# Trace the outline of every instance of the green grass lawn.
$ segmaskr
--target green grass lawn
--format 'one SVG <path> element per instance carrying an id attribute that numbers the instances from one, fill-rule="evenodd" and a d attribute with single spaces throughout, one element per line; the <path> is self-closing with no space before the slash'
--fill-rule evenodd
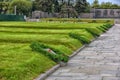
<path id="1" fill-rule="evenodd" d="M 103 23 L 87 23 L 89 24 L 83 23 L 71 23 L 67 22 L 63 23 L 57 22 L 40 22 L 42 23 L 36 22 L 30 22 L 32 23 L 28 22 L 24 23 L 25 22 L 16 22 L 18 23 L 14 22 L 0 22 L 0 27 L 4 27 L 2 26 L 7 27 L 11 27 L 11 26 L 15 28 L 35 28 L 33 29 L 38 28 L 44 29 L 45 27 L 45 29 L 50 28 L 54 29 L 61 28 L 61 29 L 64 28 L 62 29 L 68 28 L 69 29 L 73 28 L 74 29 L 88 27 L 95 27 L 103 25 Z"/>
<path id="2" fill-rule="evenodd" d="M 103 32 L 97 28 L 103 25 L 103 23 L 71 23 L 67 22 L 63 23 L 57 22 L 0 22 L 0 80 L 32 80 L 36 78 L 39 75 L 43 73 L 52 67 L 57 64 L 53 61 L 51 60 L 47 57 L 39 53 L 34 51 L 29 47 L 32 42 L 37 41 L 41 43 L 43 43 L 52 47 L 59 50 L 67 55 L 69 55 L 73 53 L 74 51 L 83 46 L 82 42 L 76 39 L 69 36 L 69 33 L 78 33 L 80 37 L 81 36 L 88 38 L 89 40 L 93 40 L 94 39 L 94 35 L 86 30 L 87 29 L 91 30 L 94 34 L 102 34 Z"/>
<path id="3" fill-rule="evenodd" d="M 38 76 L 38 74 L 42 73 L 50 68 L 56 64 L 56 63 L 44 56 L 35 52 L 31 51 L 30 47 L 29 49 L 29 44 L 25 44 L 13 43 L 0 43 L 0 79 L 3 80 L 31 80 Z"/>

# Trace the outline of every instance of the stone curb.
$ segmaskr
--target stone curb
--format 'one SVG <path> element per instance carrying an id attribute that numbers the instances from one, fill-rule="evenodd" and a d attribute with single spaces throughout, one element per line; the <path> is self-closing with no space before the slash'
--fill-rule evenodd
<path id="1" fill-rule="evenodd" d="M 59 64 L 56 65 L 46 72 L 40 75 L 38 78 L 34 79 L 35 80 L 45 80 L 48 76 L 54 72 L 59 68 L 62 66 Z M 93 39 L 89 44 L 85 44 L 80 48 L 74 52 L 73 53 L 73 54 L 69 56 L 69 60 L 70 59 L 76 55 L 79 53 L 77 52 L 79 52 L 89 45 L 91 43 L 100 37 L 102 34 L 100 36 Z M 105 34 L 107 32 L 106 30 Z M 111 29 L 111 28 L 110 27 L 110 29 Z M 104 33 L 103 32 L 103 34 L 104 34 Z"/>
<path id="2" fill-rule="evenodd" d="M 82 50 L 86 47 L 91 43 L 97 39 L 99 37 L 94 38 L 89 44 L 85 44 L 80 48 L 74 52 L 73 53 L 73 54 L 69 56 L 70 59 L 76 55 Z"/>
<path id="3" fill-rule="evenodd" d="M 38 78 L 34 79 L 35 80 L 43 80 L 55 71 L 60 67 L 60 64 L 58 64 L 56 65 L 46 72 L 40 75 Z"/>
<path id="4" fill-rule="evenodd" d="M 46 78 L 51 74 L 57 70 L 57 69 L 61 67 L 61 66 L 62 65 L 58 64 L 56 65 L 46 72 L 42 74 L 39 76 L 37 76 L 39 77 L 33 80 L 45 80 L 45 78 Z M 77 50 L 77 51 L 73 52 L 73 54 L 69 56 L 69 60 L 70 59 L 76 55 L 77 55 L 78 52 L 79 52 L 87 46 L 85 45 L 82 46 L 82 47 Z"/>
<path id="5" fill-rule="evenodd" d="M 83 45 L 83 46 L 74 52 L 73 53 L 73 54 L 69 56 L 70 59 L 76 55 L 79 53 L 77 52 L 79 52 L 85 48 L 86 46 L 87 45 Z"/>
<path id="6" fill-rule="evenodd" d="M 39 76 L 37 76 L 39 77 L 33 80 L 45 80 L 45 78 L 46 78 L 51 74 L 57 70 L 57 69 L 61 67 L 61 66 L 62 65 L 58 64 L 56 65 L 46 72 L 42 74 Z M 69 56 L 70 59 L 76 55 L 77 55 L 78 52 L 79 52 L 87 46 L 85 45 L 82 46 L 82 47 L 77 50 L 77 51 L 73 52 L 73 54 Z"/>

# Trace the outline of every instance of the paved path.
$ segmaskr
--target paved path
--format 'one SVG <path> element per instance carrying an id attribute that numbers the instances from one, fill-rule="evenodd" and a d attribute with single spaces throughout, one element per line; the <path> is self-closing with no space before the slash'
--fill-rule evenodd
<path id="1" fill-rule="evenodd" d="M 59 69 L 50 76 L 45 80 L 120 80 L 120 25 L 117 25 L 112 28 L 106 33 L 102 35 L 98 39 L 93 42 L 87 47 L 80 52 L 74 57 L 69 61 L 67 66 L 59 68 Z"/>

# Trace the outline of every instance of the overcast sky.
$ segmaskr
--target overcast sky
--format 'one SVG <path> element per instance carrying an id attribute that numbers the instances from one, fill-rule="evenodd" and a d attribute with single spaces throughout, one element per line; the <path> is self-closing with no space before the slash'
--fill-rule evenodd
<path id="1" fill-rule="evenodd" d="M 99 0 L 100 4 L 102 2 L 110 2 L 115 3 L 120 5 L 120 0 Z M 87 0 L 88 2 L 93 3 L 94 0 Z"/>

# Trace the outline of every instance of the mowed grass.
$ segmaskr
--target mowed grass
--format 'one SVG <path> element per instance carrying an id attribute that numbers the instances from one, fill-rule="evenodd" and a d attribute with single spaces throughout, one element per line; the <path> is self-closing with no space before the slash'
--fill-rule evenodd
<path id="1" fill-rule="evenodd" d="M 8 43 L 0 43 L 0 80 L 33 80 L 36 76 L 37 78 L 38 74 L 42 73 L 50 68 L 56 64 L 56 63 L 44 56 L 35 52 L 31 51 L 30 47 L 29 49 L 29 44 L 22 44 L 16 43 L 18 44 Z"/>
<path id="2" fill-rule="evenodd" d="M 7 22 L 0 22 L 0 27 L 6 27 L 21 28 L 27 28 L 42 29 L 79 29 L 83 28 L 87 27 L 85 28 L 92 27 L 96 27 L 101 26 L 104 24 L 102 23 L 74 23 L 66 22 L 62 23 L 58 22 L 40 22 L 42 23 L 37 22 L 39 23 L 33 22 L 30 23 L 30 22 L 23 23 L 25 22 L 16 22 L 18 23 L 14 22 L 9 23 Z"/>
<path id="3" fill-rule="evenodd" d="M 79 48 L 83 46 L 83 44 L 79 41 L 76 39 L 70 37 L 69 34 L 71 32 L 76 32 L 80 34 L 82 36 L 84 36 L 91 40 L 95 39 L 94 38 L 94 36 L 90 33 L 85 30 L 87 28 L 92 28 L 101 34 L 102 32 L 97 29 L 97 27 L 104 25 L 101 23 L 86 23 L 88 24 L 80 23 L 72 23 L 64 22 L 66 23 L 54 22 L 0 22 L 0 80 L 32 80 L 36 78 L 39 75 L 43 73 L 49 69 L 56 64 L 55 62 L 51 60 L 47 57 L 39 53 L 32 51 L 30 47 L 29 46 L 32 42 L 37 41 L 48 45 L 59 50 L 67 55 L 69 55 L 73 52 Z"/>

